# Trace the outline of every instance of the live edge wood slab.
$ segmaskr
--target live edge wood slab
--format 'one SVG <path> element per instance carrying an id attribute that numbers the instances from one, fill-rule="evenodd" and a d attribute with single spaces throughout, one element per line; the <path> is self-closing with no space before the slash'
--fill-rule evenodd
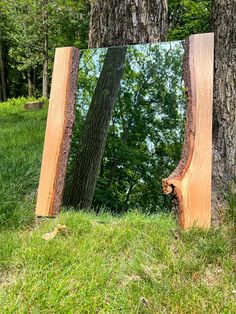
<path id="1" fill-rule="evenodd" d="M 211 187 L 212 165 L 212 114 L 213 92 L 213 76 L 214 54 L 214 37 L 213 33 L 194 35 L 189 38 L 186 43 L 185 59 L 184 63 L 183 72 L 188 102 L 188 106 L 186 114 L 186 132 L 181 161 L 173 173 L 166 179 L 162 181 L 164 192 L 167 194 L 173 192 L 176 197 L 178 202 L 179 218 L 180 225 L 185 229 L 189 228 L 195 225 L 198 227 L 209 228 L 211 221 Z"/>
<path id="2" fill-rule="evenodd" d="M 71 136 L 74 120 L 75 100 L 77 89 L 77 82 L 79 62 L 79 53 L 78 49 L 70 47 L 56 49 L 49 106 L 43 154 L 40 178 L 36 209 L 36 216 L 41 217 L 54 217 L 59 211 L 61 204 L 63 193 L 68 157 L 70 149 Z"/>

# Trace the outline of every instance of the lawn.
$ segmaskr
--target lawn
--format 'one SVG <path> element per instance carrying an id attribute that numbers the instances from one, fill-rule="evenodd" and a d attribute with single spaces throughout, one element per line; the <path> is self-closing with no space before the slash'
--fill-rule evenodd
<path id="1" fill-rule="evenodd" d="M 18 100 L 0 105 L 0 258 L 0 313 L 66 313 L 192 313 L 236 313 L 236 284 L 235 275 L 236 253 L 235 247 L 236 243 L 235 229 L 232 224 L 226 223 L 220 227 L 205 231 L 194 229 L 187 231 L 181 231 L 176 224 L 174 216 L 161 214 L 147 216 L 138 212 L 130 212 L 120 218 L 104 212 L 97 215 L 92 212 L 63 211 L 58 218 L 35 222 L 33 213 L 39 176 L 46 116 L 46 110 L 29 112 L 23 109 L 24 100 Z M 45 235 L 61 227 L 65 227 L 52 240 L 45 240 Z"/>

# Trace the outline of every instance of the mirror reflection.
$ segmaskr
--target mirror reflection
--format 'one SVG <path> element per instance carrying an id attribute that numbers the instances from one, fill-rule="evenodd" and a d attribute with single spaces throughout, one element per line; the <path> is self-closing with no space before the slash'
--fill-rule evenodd
<path id="1" fill-rule="evenodd" d="M 69 160 L 64 201 L 65 205 L 69 205 L 69 197 L 73 184 L 76 163 L 87 114 L 90 106 L 98 108 L 98 103 L 106 99 L 103 110 L 111 110 L 108 135 L 93 199 L 92 207 L 98 210 L 105 208 L 110 211 L 120 213 L 128 210 L 137 209 L 147 212 L 157 212 L 171 209 L 171 200 L 162 194 L 161 180 L 174 170 L 180 159 L 182 147 L 185 122 L 185 109 L 186 103 L 182 73 L 182 67 L 184 50 L 182 42 L 167 42 L 169 43 L 139 45 L 124 47 L 117 47 L 105 49 L 94 49 L 81 51 L 80 61 L 78 93 L 76 109 L 76 119 L 73 131 L 72 145 Z M 114 102 L 112 110 L 106 102 Z M 106 123 L 101 118 L 99 123 Z"/>

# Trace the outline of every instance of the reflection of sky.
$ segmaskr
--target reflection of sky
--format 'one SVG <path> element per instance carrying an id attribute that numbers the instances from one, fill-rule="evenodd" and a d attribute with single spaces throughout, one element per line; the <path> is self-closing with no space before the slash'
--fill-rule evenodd
<path id="1" fill-rule="evenodd" d="M 175 49 L 184 43 L 183 41 L 173 41 L 169 42 L 153 43 L 141 44 L 131 45 L 127 47 L 129 47 L 135 49 L 139 51 L 142 51 L 143 49 L 147 50 L 151 48 L 152 47 L 157 46 L 162 47 L 160 48 L 167 51 L 170 49 L 174 50 Z M 104 54 L 107 50 L 107 48 L 94 48 L 90 49 L 83 49 L 79 50 L 83 53 L 84 52 L 91 51 L 96 52 L 96 54 L 102 53 Z M 115 49 L 118 47 L 109 47 L 110 50 L 112 48 Z"/>
<path id="2" fill-rule="evenodd" d="M 99 77 L 100 72 L 99 70 L 100 64 L 100 60 L 101 56 L 106 54 L 107 50 L 107 48 L 96 48 L 98 49 L 93 49 L 81 50 L 82 54 L 82 57 L 80 61 L 79 70 L 83 69 L 88 63 L 89 62 L 93 63 L 95 65 L 96 69 L 96 71 L 95 71 Z M 91 54 L 91 58 L 90 56 L 89 61 L 87 60 L 85 60 L 84 55 L 88 54 L 86 55 Z"/>
<path id="3" fill-rule="evenodd" d="M 133 50 L 137 50 L 136 51 L 145 55 L 145 62 L 152 61 L 152 56 L 150 52 L 150 49 L 153 47 L 157 47 L 158 45 L 161 49 L 162 54 L 165 54 L 169 52 L 167 51 L 179 49 L 181 47 L 182 43 L 181 41 L 176 41 L 172 42 L 166 42 L 155 44 L 149 44 L 137 45 L 131 46 Z M 137 66 L 137 63 L 133 62 L 134 63 L 131 63 L 132 68 L 138 72 L 140 71 L 140 67 Z"/>
<path id="4" fill-rule="evenodd" d="M 101 56 L 103 56 L 107 53 L 107 48 L 96 48 L 94 49 L 81 49 L 82 56 L 80 62 L 79 68 L 80 70 L 85 68 L 88 63 L 89 62 L 93 63 L 95 67 L 96 78 L 97 77 L 99 77 L 101 69 L 101 63 L 100 65 Z M 152 57 L 150 53 L 150 49 L 153 47 L 159 46 L 160 47 L 163 54 L 168 53 L 169 50 L 173 50 L 178 49 L 182 47 L 182 41 L 174 41 L 172 42 L 165 42 L 161 43 L 136 45 L 128 46 L 129 47 L 135 51 L 141 53 L 146 56 L 145 57 L 146 62 L 148 61 L 152 61 Z M 133 60 L 134 61 L 130 64 L 133 70 L 139 72 L 141 71 L 139 64 L 137 63 Z M 85 55 L 91 55 L 89 61 L 84 58 Z M 87 74 L 90 75 L 93 73 L 88 71 Z M 116 50 L 116 47 L 111 48 Z"/>

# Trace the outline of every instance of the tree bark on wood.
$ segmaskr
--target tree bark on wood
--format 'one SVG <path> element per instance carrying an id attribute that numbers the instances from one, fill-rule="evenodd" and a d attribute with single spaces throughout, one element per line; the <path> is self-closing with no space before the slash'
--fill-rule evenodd
<path id="1" fill-rule="evenodd" d="M 47 10 L 48 0 L 43 0 L 43 14 L 42 12 L 43 20 L 43 89 L 42 93 L 43 97 L 48 98 L 48 14 Z"/>
<path id="2" fill-rule="evenodd" d="M 125 48 L 116 50 L 109 49 L 104 65 L 86 120 L 82 137 L 79 145 L 78 156 L 76 161 L 74 174 L 72 180 L 71 190 L 65 198 L 66 203 L 78 208 L 87 208 L 91 206 L 97 179 L 107 137 L 108 129 L 116 97 L 118 93 L 122 71 L 118 70 L 124 62 L 125 56 Z M 167 0 L 125 0 L 121 1 L 113 0 L 98 0 L 93 3 L 92 7 L 90 27 L 89 42 L 90 47 L 99 47 L 122 46 L 132 44 L 154 42 L 158 42 L 165 39 L 167 28 Z M 104 91 L 109 88 L 110 90 L 110 95 L 105 95 Z"/>
<path id="3" fill-rule="evenodd" d="M 236 120 L 235 116 L 236 110 L 236 91 L 235 93 L 236 84 L 236 5 L 235 1 L 229 0 L 214 0 L 212 8 L 212 28 L 215 33 L 215 69 L 213 117 L 213 209 L 215 223 L 219 218 L 220 210 L 225 206 L 224 202 L 223 193 L 227 191 L 229 186 L 236 176 Z"/>
<path id="4" fill-rule="evenodd" d="M 36 209 L 36 215 L 39 217 L 51 217 L 58 214 L 61 204 L 63 194 L 65 177 L 71 139 L 72 128 L 74 121 L 74 114 L 77 86 L 79 59 L 79 53 L 78 49 L 70 47 L 63 48 L 57 48 L 56 51 L 53 71 L 51 92 L 49 104 L 49 109 L 47 119 L 47 123 L 42 161 L 40 178 Z"/>

